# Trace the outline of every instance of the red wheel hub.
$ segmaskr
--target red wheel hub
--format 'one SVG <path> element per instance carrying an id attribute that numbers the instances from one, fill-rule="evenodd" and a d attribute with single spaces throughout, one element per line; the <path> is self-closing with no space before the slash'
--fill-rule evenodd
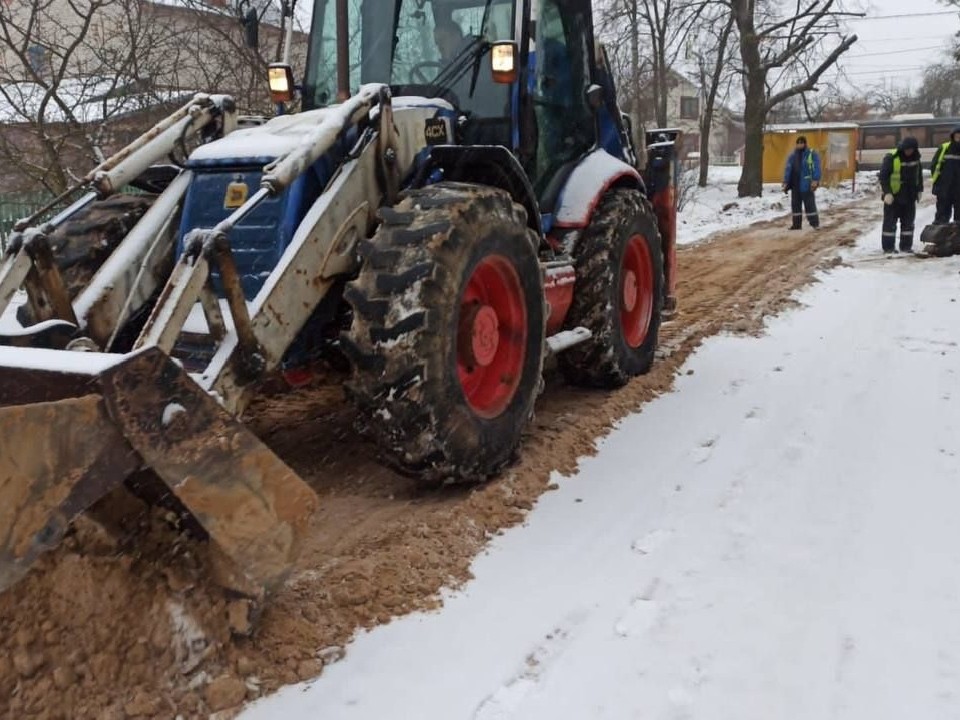
<path id="1" fill-rule="evenodd" d="M 630 313 L 636 306 L 639 295 L 639 290 L 637 276 L 633 270 L 624 268 L 623 291 L 623 311 Z"/>
<path id="2" fill-rule="evenodd" d="M 474 268 L 461 297 L 457 344 L 457 366 L 458 378 L 465 398 L 472 411 L 484 418 L 493 418 L 505 410 L 515 396 L 522 374 L 528 335 L 526 305 L 522 286 L 515 267 L 509 259 L 500 255 L 489 255 Z"/>
<path id="3" fill-rule="evenodd" d="M 499 322 L 496 310 L 490 306 L 475 302 L 461 310 L 460 327 L 460 337 L 458 341 L 458 351 L 464 354 L 462 361 L 467 367 L 487 367 L 494 361 L 499 344 Z"/>
<path id="4" fill-rule="evenodd" d="M 304 386 L 310 383 L 314 377 L 314 372 L 309 368 L 293 368 L 284 370 L 282 374 L 285 380 L 292 388 L 296 388 Z"/>
<path id="5" fill-rule="evenodd" d="M 621 272 L 622 283 L 620 316 L 623 336 L 627 344 L 634 349 L 640 347 L 646 338 L 652 318 L 654 303 L 654 284 L 653 265 L 645 236 L 635 234 L 628 242 L 624 253 Z"/>

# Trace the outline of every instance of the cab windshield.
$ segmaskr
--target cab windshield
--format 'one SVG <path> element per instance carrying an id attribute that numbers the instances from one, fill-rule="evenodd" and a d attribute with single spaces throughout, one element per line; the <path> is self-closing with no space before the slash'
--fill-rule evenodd
<path id="1" fill-rule="evenodd" d="M 380 82 L 391 84 L 395 94 L 436 95 L 452 99 L 461 111 L 488 117 L 509 115 L 509 87 L 493 83 L 489 67 L 488 45 L 491 41 L 512 39 L 514 35 L 514 0 L 348 0 L 350 90 L 354 93 L 363 83 Z M 336 101 L 336 0 L 316 0 L 304 92 L 304 107 L 321 107 Z"/>

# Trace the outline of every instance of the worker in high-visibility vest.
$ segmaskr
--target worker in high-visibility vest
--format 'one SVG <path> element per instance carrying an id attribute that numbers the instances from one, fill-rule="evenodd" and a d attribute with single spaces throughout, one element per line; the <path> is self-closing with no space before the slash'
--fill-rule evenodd
<path id="1" fill-rule="evenodd" d="M 820 222 L 815 199 L 815 192 L 818 188 L 821 177 L 821 168 L 819 156 L 815 150 L 808 148 L 805 136 L 799 136 L 796 142 L 795 151 L 788 157 L 784 172 L 782 187 L 784 193 L 791 191 L 792 222 L 789 230 L 800 230 L 804 210 L 809 224 L 814 230 L 819 228 Z"/>
<path id="2" fill-rule="evenodd" d="M 960 222 L 960 126 L 952 130 L 949 140 L 940 145 L 935 153 L 931 166 L 933 192 L 937 199 L 936 212 L 934 223 L 939 224 L 952 222 Z"/>
<path id="3" fill-rule="evenodd" d="M 884 156 L 879 177 L 883 195 L 883 203 L 882 248 L 885 253 L 895 253 L 897 227 L 898 221 L 900 225 L 899 252 L 912 252 L 916 206 L 923 189 L 923 179 L 921 159 L 918 141 L 913 137 L 905 137 L 896 150 Z"/>

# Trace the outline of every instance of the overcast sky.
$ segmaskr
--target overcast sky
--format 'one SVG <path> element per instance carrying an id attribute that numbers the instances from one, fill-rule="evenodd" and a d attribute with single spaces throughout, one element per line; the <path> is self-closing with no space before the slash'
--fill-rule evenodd
<path id="1" fill-rule="evenodd" d="M 860 87 L 882 83 L 915 86 L 919 84 L 922 66 L 938 60 L 949 45 L 953 36 L 960 27 L 960 15 L 955 8 L 950 8 L 933 0 L 863 0 L 867 15 L 862 19 L 848 20 L 850 30 L 858 35 L 858 41 L 844 56 L 843 65 L 850 82 Z"/>
<path id="2" fill-rule="evenodd" d="M 858 42 L 843 56 L 843 64 L 849 84 L 859 87 L 871 87 L 881 83 L 916 86 L 919 82 L 922 66 L 938 60 L 960 26 L 960 13 L 934 0 L 845 0 L 846 7 L 856 7 L 866 12 L 866 18 L 847 20 L 850 32 L 858 34 Z M 297 0 L 298 15 L 308 28 L 313 0 Z"/>

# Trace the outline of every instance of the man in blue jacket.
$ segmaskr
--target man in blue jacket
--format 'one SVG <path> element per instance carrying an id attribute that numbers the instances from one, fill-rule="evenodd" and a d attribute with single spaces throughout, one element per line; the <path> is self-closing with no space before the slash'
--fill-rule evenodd
<path id="1" fill-rule="evenodd" d="M 783 192 L 791 191 L 792 222 L 790 230 L 800 230 L 804 210 L 809 224 L 814 230 L 819 228 L 819 218 L 815 200 L 815 194 L 821 178 L 821 166 L 818 154 L 808 147 L 805 136 L 799 136 L 796 142 L 796 149 L 787 159 L 782 186 Z"/>

